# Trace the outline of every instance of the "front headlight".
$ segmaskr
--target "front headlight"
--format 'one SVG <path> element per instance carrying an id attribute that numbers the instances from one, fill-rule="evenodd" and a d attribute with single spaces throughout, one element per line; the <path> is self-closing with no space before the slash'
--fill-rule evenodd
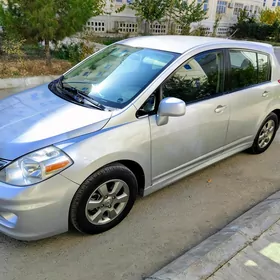
<path id="1" fill-rule="evenodd" d="M 42 181 L 60 172 L 70 166 L 74 162 L 64 152 L 54 146 L 50 146 L 26 155 L 20 158 L 8 165 L 3 168 L 0 172 L 0 181 L 10 184 L 18 186 L 25 186 L 34 184 Z"/>

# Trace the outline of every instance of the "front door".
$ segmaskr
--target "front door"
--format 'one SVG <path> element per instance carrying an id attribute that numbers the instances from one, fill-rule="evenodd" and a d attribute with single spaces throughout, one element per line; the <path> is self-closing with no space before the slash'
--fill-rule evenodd
<path id="1" fill-rule="evenodd" d="M 186 102 L 186 114 L 181 117 L 170 117 L 168 123 L 162 126 L 157 126 L 155 114 L 150 116 L 152 160 L 152 179 L 153 185 L 160 183 L 180 174 L 191 168 L 196 166 L 222 152 L 224 147 L 228 124 L 230 110 L 227 96 L 223 95 L 224 89 L 224 52 L 221 50 L 214 50 L 201 53 L 196 55 L 181 66 L 161 85 L 161 98 L 170 97 L 176 97 L 181 99 Z"/>

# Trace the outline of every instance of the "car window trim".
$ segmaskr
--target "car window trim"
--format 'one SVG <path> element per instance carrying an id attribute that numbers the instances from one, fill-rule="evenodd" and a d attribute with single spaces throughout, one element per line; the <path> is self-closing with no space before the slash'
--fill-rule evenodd
<path id="1" fill-rule="evenodd" d="M 149 96 L 138 110 L 137 110 L 135 115 L 138 119 L 153 115 L 155 115 L 157 112 L 161 98 L 161 91 L 159 87 L 153 92 L 153 93 L 149 95 Z M 144 113 L 143 114 L 139 112 L 144 112 L 140 110 L 154 93 L 156 100 L 155 108 L 152 111 Z"/>
<path id="2" fill-rule="evenodd" d="M 226 77 L 227 82 L 226 84 L 228 89 L 227 92 L 228 94 L 256 87 L 270 83 L 272 78 L 271 59 L 271 54 L 261 51 L 255 49 L 245 48 L 239 48 L 233 47 L 235 48 L 228 47 L 230 48 L 225 48 L 227 65 L 226 64 L 227 72 L 227 79 Z M 232 50 L 237 50 L 251 52 L 256 53 L 257 61 L 257 67 L 259 67 L 258 64 L 258 53 L 265 55 L 268 57 L 269 71 L 269 80 L 264 82 L 258 83 L 237 89 L 232 90 L 231 87 L 231 81 L 230 77 L 231 71 L 230 52 Z"/>

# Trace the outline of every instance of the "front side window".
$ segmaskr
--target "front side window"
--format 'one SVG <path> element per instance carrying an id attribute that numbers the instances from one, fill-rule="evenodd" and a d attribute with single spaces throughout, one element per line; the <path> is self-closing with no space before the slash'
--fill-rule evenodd
<path id="1" fill-rule="evenodd" d="M 223 92 L 224 68 L 224 61 L 223 52 L 218 50 L 219 51 L 211 51 L 202 53 L 195 56 L 189 60 L 182 66 L 163 84 L 162 89 L 163 98 L 168 97 L 176 97 L 188 103 L 194 102 L 219 95 Z"/>
<path id="2" fill-rule="evenodd" d="M 243 50 L 229 50 L 230 62 L 230 76 L 231 90 L 237 90 L 256 85 L 270 80 L 270 68 L 269 59 L 268 55 L 251 51 Z"/>
<path id="3" fill-rule="evenodd" d="M 173 61 L 179 56 L 179 54 L 157 50 L 134 47 L 118 44 L 106 48 L 100 52 L 86 60 L 65 75 L 62 82 L 64 86 L 71 87 L 80 91 L 87 95 L 94 100 L 105 106 L 116 108 L 122 108 L 127 105 L 150 83 Z"/>

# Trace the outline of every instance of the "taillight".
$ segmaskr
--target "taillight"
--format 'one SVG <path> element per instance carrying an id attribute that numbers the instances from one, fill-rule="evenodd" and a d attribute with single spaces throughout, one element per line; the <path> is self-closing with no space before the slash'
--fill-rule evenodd
<path id="1" fill-rule="evenodd" d="M 278 83 L 280 83 L 280 80 L 278 80 Z"/>

